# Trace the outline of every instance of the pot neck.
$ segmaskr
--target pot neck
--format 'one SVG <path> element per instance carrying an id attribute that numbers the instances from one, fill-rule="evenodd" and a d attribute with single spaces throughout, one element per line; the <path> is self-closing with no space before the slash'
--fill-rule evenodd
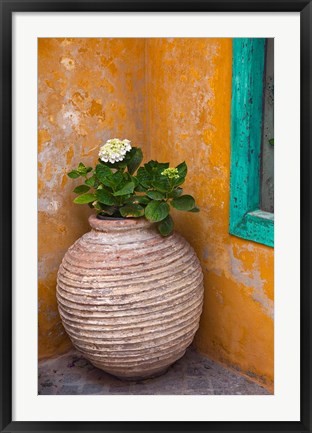
<path id="1" fill-rule="evenodd" d="M 155 224 L 150 222 L 144 218 L 139 218 L 111 219 L 98 219 L 96 215 L 92 214 L 89 218 L 89 223 L 92 229 L 97 231 L 104 232 L 122 232 L 126 231 L 147 229 L 151 228 L 155 226 Z"/>

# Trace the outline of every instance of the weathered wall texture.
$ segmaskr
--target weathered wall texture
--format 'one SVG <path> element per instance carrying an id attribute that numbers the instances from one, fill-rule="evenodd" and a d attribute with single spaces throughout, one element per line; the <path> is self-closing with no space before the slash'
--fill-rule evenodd
<path id="1" fill-rule="evenodd" d="M 89 228 L 87 220 L 90 210 L 87 206 L 76 207 L 72 202 L 74 196 L 72 192 L 73 188 L 79 181 L 72 181 L 65 175 L 70 169 L 77 166 L 80 161 L 92 165 L 97 159 L 97 152 L 100 144 L 113 137 L 131 138 L 135 143 L 145 143 L 144 119 L 146 111 L 144 105 L 144 67 L 145 43 L 143 39 L 39 39 L 39 72 L 38 160 L 39 260 L 39 357 L 46 357 L 65 350 L 71 345 L 60 322 L 55 298 L 56 274 L 61 260 L 68 247 Z"/>
<path id="2" fill-rule="evenodd" d="M 199 350 L 244 372 L 271 386 L 273 379 L 273 249 L 228 235 L 229 214 L 230 120 L 232 43 L 230 39 L 178 39 L 168 40 L 151 40 L 147 42 L 148 63 L 147 68 L 149 131 L 151 157 L 170 162 L 174 165 L 185 159 L 189 168 L 185 190 L 193 194 L 202 211 L 198 214 L 175 212 L 174 217 L 178 229 L 194 247 L 202 263 L 205 281 L 205 295 L 204 308 L 199 331 L 196 337 L 196 343 Z"/>
<path id="3" fill-rule="evenodd" d="M 185 189 L 194 195 L 201 209 L 199 214 L 174 212 L 176 227 L 194 247 L 202 263 L 205 281 L 205 299 L 200 328 L 195 341 L 199 350 L 271 386 L 273 382 L 273 249 L 228 235 L 229 211 L 230 122 L 232 44 L 230 39 L 145 39 L 79 40 L 44 39 L 40 41 L 39 50 L 39 243 L 40 271 L 39 308 L 39 347 L 41 356 L 49 356 L 65 350 L 69 343 L 60 324 L 55 301 L 55 277 L 58 266 L 67 247 L 87 229 L 86 218 L 88 211 L 71 204 L 73 182 L 66 179 L 65 172 L 81 160 L 91 163 L 96 158 L 94 149 L 103 140 L 113 136 L 126 137 L 143 147 L 146 157 L 170 162 L 175 165 L 185 159 L 190 169 Z"/>

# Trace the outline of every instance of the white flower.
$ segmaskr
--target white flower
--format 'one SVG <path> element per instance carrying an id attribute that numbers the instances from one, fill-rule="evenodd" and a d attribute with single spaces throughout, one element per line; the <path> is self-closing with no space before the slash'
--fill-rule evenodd
<path id="1" fill-rule="evenodd" d="M 102 161 L 105 162 L 115 163 L 123 160 L 127 152 L 131 150 L 131 143 L 128 139 L 121 140 L 117 138 L 109 139 L 104 145 L 100 147 L 99 156 Z"/>

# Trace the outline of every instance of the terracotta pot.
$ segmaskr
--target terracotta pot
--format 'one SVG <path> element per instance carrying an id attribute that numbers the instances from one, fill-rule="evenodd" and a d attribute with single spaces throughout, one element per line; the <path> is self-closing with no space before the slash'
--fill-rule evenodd
<path id="1" fill-rule="evenodd" d="M 190 344 L 198 327 L 203 301 L 203 277 L 201 267 L 193 249 L 183 237 L 175 233 L 165 238 L 157 232 L 155 225 L 142 218 L 132 219 L 101 220 L 92 215 L 89 219 L 92 230 L 84 235 L 71 246 L 65 255 L 59 269 L 57 283 L 57 297 L 59 310 L 63 324 L 75 347 L 95 366 L 115 376 L 132 379 L 144 378 L 160 374 L 183 355 Z"/>

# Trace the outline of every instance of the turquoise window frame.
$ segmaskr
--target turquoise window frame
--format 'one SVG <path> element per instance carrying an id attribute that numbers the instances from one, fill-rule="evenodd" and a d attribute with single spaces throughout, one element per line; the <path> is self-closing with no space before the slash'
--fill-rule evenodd
<path id="1" fill-rule="evenodd" d="M 230 204 L 230 217 L 229 232 L 233 235 L 272 247 L 274 246 L 274 214 L 260 210 L 261 194 L 260 178 L 263 105 L 263 90 L 265 59 L 265 38 L 233 38 L 232 84 L 231 129 Z"/>

